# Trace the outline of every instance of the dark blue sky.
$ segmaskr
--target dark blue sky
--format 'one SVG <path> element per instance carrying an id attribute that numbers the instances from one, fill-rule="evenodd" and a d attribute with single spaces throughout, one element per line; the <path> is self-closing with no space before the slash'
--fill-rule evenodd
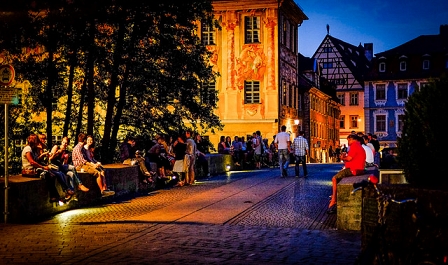
<path id="1" fill-rule="evenodd" d="M 367 43 L 373 43 L 374 54 L 394 48 L 421 35 L 434 35 L 439 34 L 440 25 L 448 23 L 448 0 L 374 0 L 370 1 L 348 0 L 331 1 L 327 0 L 295 0 L 310 20 L 305 20 L 299 30 L 299 52 L 305 56 L 311 57 L 326 35 L 326 25 L 330 24 L 330 35 L 348 43 L 355 45 Z"/>

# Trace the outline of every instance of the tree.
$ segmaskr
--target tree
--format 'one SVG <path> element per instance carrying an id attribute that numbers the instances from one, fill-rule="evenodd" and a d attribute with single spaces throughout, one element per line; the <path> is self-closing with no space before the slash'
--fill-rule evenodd
<path id="1" fill-rule="evenodd" d="M 210 0 L 188 1 L 138 1 L 134 0 L 96 1 L 77 0 L 73 1 L 29 1 L 25 6 L 37 12 L 21 12 L 14 7 L 13 11 L 28 18 L 17 24 L 8 23 L 2 24 L 12 33 L 12 37 L 0 43 L 0 49 L 10 51 L 14 58 L 19 78 L 23 81 L 28 80 L 31 84 L 30 95 L 36 105 L 32 107 L 35 112 L 45 111 L 47 115 L 46 131 L 51 140 L 52 125 L 56 122 L 62 127 L 64 134 L 68 133 L 71 122 L 77 119 L 76 132 L 84 131 L 87 123 L 87 133 L 100 136 L 102 161 L 110 163 L 119 138 L 129 133 L 146 136 L 156 133 L 171 133 L 188 127 L 211 131 L 222 126 L 215 112 L 216 100 L 201 101 L 201 95 L 207 92 L 203 84 L 215 80 L 217 75 L 208 64 L 210 54 L 197 35 L 198 21 L 204 20 L 213 24 L 213 12 Z M 53 116 L 53 104 L 55 98 L 66 103 L 66 107 L 57 109 L 66 116 Z M 23 55 L 22 47 L 45 47 L 42 53 Z M 14 41 L 18 49 L 12 49 Z"/>
<path id="2" fill-rule="evenodd" d="M 421 88 L 420 91 L 413 93 L 409 98 L 405 106 L 405 119 L 402 137 L 398 139 L 398 157 L 399 161 L 404 168 L 406 177 L 409 183 L 421 187 L 448 188 L 448 179 L 444 175 L 445 169 L 444 165 L 446 158 L 446 149 L 443 140 L 446 137 L 445 128 L 448 123 L 448 107 L 446 103 L 448 96 L 448 78 L 444 75 L 441 79 L 432 81 L 430 86 Z"/>

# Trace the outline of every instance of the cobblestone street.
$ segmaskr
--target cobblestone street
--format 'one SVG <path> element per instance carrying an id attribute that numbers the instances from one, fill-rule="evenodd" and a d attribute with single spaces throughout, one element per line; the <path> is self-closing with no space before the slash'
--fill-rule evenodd
<path id="1" fill-rule="evenodd" d="M 288 178 L 279 178 L 279 168 L 236 172 L 201 180 L 191 186 L 164 189 L 119 200 L 110 199 L 98 206 L 67 211 L 42 222 L 30 224 L 0 224 L 1 241 L 0 256 L 3 264 L 39 263 L 44 264 L 266 264 L 353 264 L 360 249 L 360 233 L 356 231 L 340 231 L 335 229 L 336 215 L 329 215 L 325 213 L 331 191 L 331 176 L 341 168 L 341 164 L 309 164 L 309 178 L 295 178 L 291 166 Z"/>

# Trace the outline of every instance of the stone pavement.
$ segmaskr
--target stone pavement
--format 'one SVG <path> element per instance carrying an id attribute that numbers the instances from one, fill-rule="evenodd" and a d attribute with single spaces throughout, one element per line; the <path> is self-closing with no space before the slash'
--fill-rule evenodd
<path id="1" fill-rule="evenodd" d="M 335 215 L 325 214 L 331 187 L 331 176 L 341 168 L 341 164 L 309 164 L 309 178 L 280 178 L 278 169 L 265 169 L 254 171 L 235 172 L 198 181 L 195 185 L 177 188 L 164 189 L 120 200 L 108 199 L 102 205 L 68 211 L 38 223 L 22 224 L 0 224 L 0 264 L 28 264 L 32 263 L 49 264 L 245 264 L 353 264 L 360 249 L 360 233 L 356 231 L 339 231 L 335 229 Z M 293 175 L 292 166 L 288 174 Z"/>

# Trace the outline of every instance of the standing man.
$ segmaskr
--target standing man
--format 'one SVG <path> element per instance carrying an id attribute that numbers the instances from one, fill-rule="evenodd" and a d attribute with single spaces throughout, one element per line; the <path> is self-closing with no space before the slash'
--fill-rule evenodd
<path id="1" fill-rule="evenodd" d="M 345 167 L 333 176 L 332 181 L 332 194 L 329 206 L 327 212 L 328 214 L 332 214 L 336 213 L 337 193 L 337 185 L 343 178 L 353 176 L 364 174 L 365 170 L 366 153 L 362 147 L 359 138 L 356 134 L 351 134 L 347 136 L 348 144 L 350 148 L 347 154 L 343 153 L 341 156 L 341 160 L 345 163 Z"/>
<path id="2" fill-rule="evenodd" d="M 286 127 L 284 124 L 281 128 L 281 132 L 278 133 L 275 138 L 274 142 L 278 151 L 279 163 L 281 173 L 281 177 L 287 177 L 287 170 L 289 163 L 289 155 L 291 142 L 290 140 L 290 136 L 286 131 Z"/>
<path id="3" fill-rule="evenodd" d="M 189 184 L 191 185 L 195 183 L 195 165 L 197 149 L 196 144 L 193 138 L 192 137 L 192 132 L 188 130 L 185 133 L 187 147 L 187 151 L 186 152 L 190 157 L 190 161 L 188 171 L 186 177 L 185 184 Z"/>
<path id="4" fill-rule="evenodd" d="M 307 171 L 306 160 L 306 156 L 308 152 L 309 148 L 309 146 L 307 140 L 303 137 L 304 133 L 304 131 L 300 130 L 298 135 L 294 140 L 291 149 L 293 150 L 295 158 L 295 176 L 299 178 L 299 170 L 300 162 L 302 165 L 305 179 L 307 177 L 308 177 Z"/>

